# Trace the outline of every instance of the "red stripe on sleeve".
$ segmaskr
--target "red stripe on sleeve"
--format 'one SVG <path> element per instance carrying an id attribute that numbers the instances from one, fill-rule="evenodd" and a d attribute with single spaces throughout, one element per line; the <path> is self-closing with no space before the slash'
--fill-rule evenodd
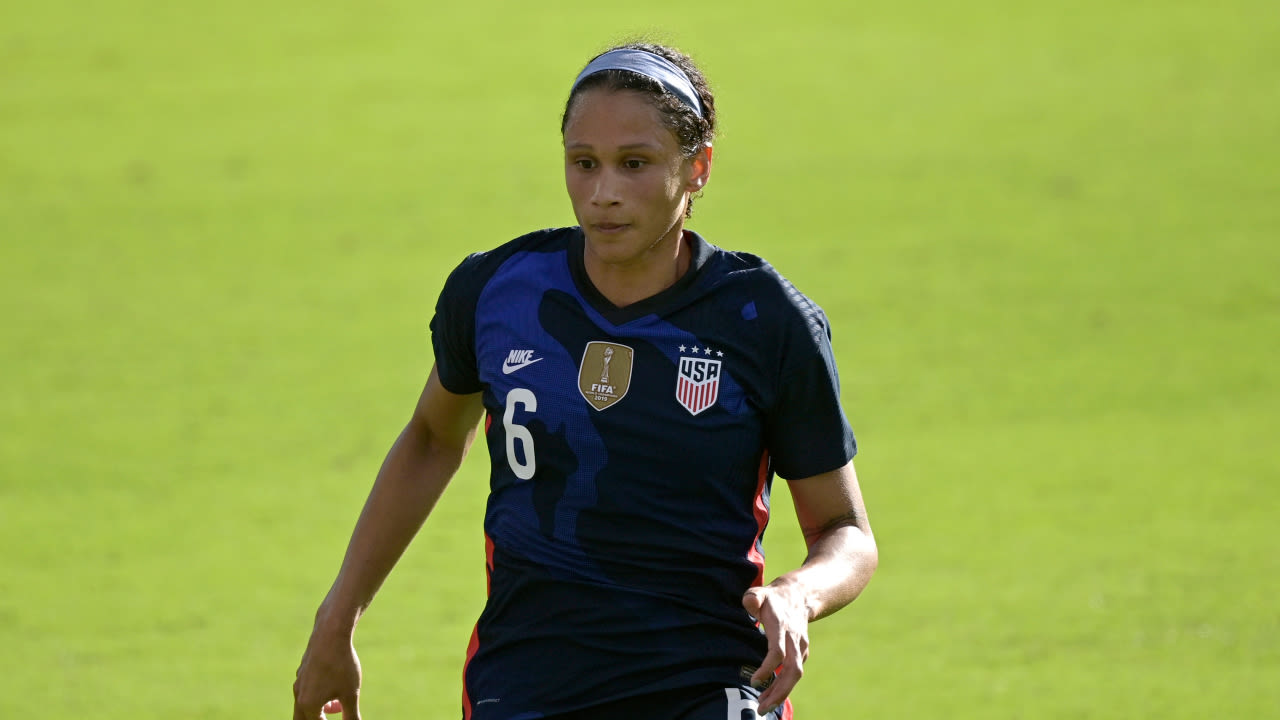
<path id="1" fill-rule="evenodd" d="M 767 451 L 762 454 L 759 467 L 757 486 L 755 491 L 753 512 L 757 527 L 757 533 L 753 543 L 748 553 L 748 558 L 757 568 L 757 574 L 753 586 L 763 585 L 765 559 L 762 550 L 762 536 L 769 518 L 769 509 L 764 498 L 765 483 L 768 477 L 769 461 L 769 455 Z"/>

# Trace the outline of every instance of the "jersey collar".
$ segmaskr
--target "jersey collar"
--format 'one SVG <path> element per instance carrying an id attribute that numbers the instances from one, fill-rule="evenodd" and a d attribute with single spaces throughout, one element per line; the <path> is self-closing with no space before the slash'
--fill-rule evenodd
<path id="1" fill-rule="evenodd" d="M 689 269 L 671 286 L 650 297 L 621 308 L 617 307 L 602 294 L 591 281 L 586 271 L 584 258 L 585 240 L 581 227 L 575 227 L 570 237 L 568 254 L 571 273 L 578 290 L 591 306 L 613 325 L 621 325 L 651 314 L 661 315 L 681 304 L 697 281 L 705 265 L 714 253 L 715 248 L 697 233 L 688 229 L 684 229 L 684 237 L 692 252 Z"/>

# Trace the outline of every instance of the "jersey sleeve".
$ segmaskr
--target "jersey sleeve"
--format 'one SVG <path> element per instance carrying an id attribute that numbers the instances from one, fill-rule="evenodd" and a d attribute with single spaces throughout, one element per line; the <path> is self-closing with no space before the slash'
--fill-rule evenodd
<path id="1" fill-rule="evenodd" d="M 456 394 L 471 394 L 481 390 L 475 351 L 475 326 L 476 308 L 482 285 L 475 272 L 482 256 L 476 254 L 468 257 L 449 275 L 438 298 L 430 327 L 437 374 L 445 389 Z"/>
<path id="2" fill-rule="evenodd" d="M 553 228 L 529 233 L 488 251 L 468 255 L 449 275 L 439 296 L 430 325 L 437 375 L 445 389 L 456 394 L 470 394 L 482 391 L 484 386 L 480 379 L 476 352 L 477 344 L 476 318 L 479 301 L 486 286 L 503 265 L 514 255 L 523 251 L 544 252 L 561 240 L 571 228 Z"/>
<path id="3" fill-rule="evenodd" d="M 838 372 L 832 348 L 830 328 L 823 311 L 787 283 L 786 287 L 792 309 L 783 335 L 781 367 L 773 406 L 765 416 L 766 445 L 772 458 L 775 472 L 785 479 L 805 478 L 840 468 L 853 458 L 857 450 L 855 438 L 841 405 Z"/>

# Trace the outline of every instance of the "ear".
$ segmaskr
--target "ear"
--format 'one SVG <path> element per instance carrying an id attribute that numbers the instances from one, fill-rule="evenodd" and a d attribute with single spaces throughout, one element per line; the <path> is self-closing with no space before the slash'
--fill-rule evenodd
<path id="1" fill-rule="evenodd" d="M 711 144 L 707 144 L 702 147 L 689 159 L 691 172 L 686 191 L 693 193 L 700 192 L 708 182 L 712 166 L 713 148 Z"/>

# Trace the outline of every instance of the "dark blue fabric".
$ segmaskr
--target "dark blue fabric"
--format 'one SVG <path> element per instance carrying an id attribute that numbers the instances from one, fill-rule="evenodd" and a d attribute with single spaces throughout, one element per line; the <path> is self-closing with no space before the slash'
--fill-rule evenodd
<path id="1" fill-rule="evenodd" d="M 812 476 L 845 465 L 857 449 L 841 407 L 824 314 L 758 257 L 719 250 L 691 233 L 695 260 L 688 274 L 667 291 L 636 305 L 616 309 L 591 286 L 582 265 L 582 231 L 569 228 L 535 233 L 466 259 L 447 280 L 431 324 L 438 374 L 445 388 L 458 393 L 483 392 L 492 472 L 484 528 L 493 546 L 490 596 L 477 626 L 478 647 L 464 674 L 473 720 L 510 720 L 562 713 L 641 693 L 710 683 L 725 687 L 737 685 L 743 668 L 759 665 L 766 642 L 741 606 L 741 594 L 763 574 L 757 506 L 766 513 L 774 467 L 791 479 Z M 584 349 L 593 341 L 611 342 L 634 351 L 630 380 L 623 398 L 599 411 L 578 390 Z M 721 363 L 716 403 L 695 415 L 676 400 L 677 372 L 683 357 Z M 515 466 L 534 470 L 523 480 Z"/>
<path id="2" fill-rule="evenodd" d="M 736 686 L 704 685 L 688 687 L 635 696 L 552 717 L 546 720 L 706 720 L 782 720 L 784 713 L 783 706 L 764 716 L 758 715 L 756 702 L 761 692 L 745 684 Z"/>

